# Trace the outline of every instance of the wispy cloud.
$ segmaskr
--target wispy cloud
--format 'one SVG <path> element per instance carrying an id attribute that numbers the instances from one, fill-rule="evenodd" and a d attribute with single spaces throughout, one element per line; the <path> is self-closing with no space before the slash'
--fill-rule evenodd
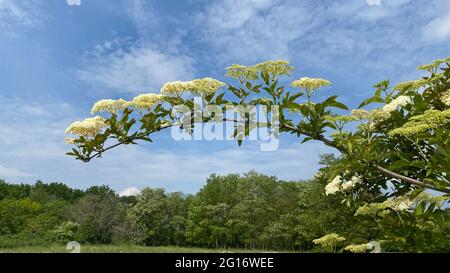
<path id="1" fill-rule="evenodd" d="M 423 35 L 424 39 L 428 42 L 446 42 L 450 41 L 450 2 L 442 0 L 434 0 L 429 3 L 428 7 L 425 11 L 427 16 L 428 16 L 429 20 L 423 28 Z"/>
<path id="2" fill-rule="evenodd" d="M 3 159 L 0 163 L 3 167 L 0 174 L 4 178 L 14 179 L 18 177 L 24 177 L 37 178 L 48 171 L 46 167 L 61 159 L 65 152 L 64 139 L 64 129 L 70 121 L 75 118 L 73 107 L 67 103 L 43 101 L 36 100 L 32 101 L 14 98 L 0 97 L 0 125 L 2 137 L 0 139 L 0 153 Z"/>
<path id="3" fill-rule="evenodd" d="M 22 27 L 28 28 L 32 28 L 39 27 L 42 23 L 44 19 L 44 15 L 39 4 L 35 0 L 25 1 L 0 0 L 0 29 L 4 34 L 13 35 L 17 34 L 15 30 Z"/>
<path id="4" fill-rule="evenodd" d="M 133 93 L 137 93 L 145 91 L 150 92 L 157 92 L 165 82 L 182 79 L 190 79 L 194 76 L 193 60 L 190 58 L 181 54 L 173 54 L 165 53 L 161 48 L 156 45 L 137 42 L 132 42 L 128 39 L 114 39 L 99 44 L 94 48 L 86 53 L 82 62 L 82 68 L 78 70 L 78 74 L 79 78 L 94 86 L 108 90 Z"/>
<path id="5" fill-rule="evenodd" d="M 191 29 L 189 34 L 211 47 L 208 54 L 221 64 L 229 64 L 233 62 L 248 64 L 263 60 L 279 58 L 289 59 L 294 65 L 298 62 L 309 67 L 309 69 L 324 71 L 328 69 L 333 72 L 355 66 L 362 67 L 361 72 L 371 70 L 372 76 L 382 72 L 387 77 L 396 77 L 420 63 L 440 56 L 435 47 L 432 51 L 422 37 L 436 41 L 447 39 L 450 34 L 450 20 L 448 14 L 450 2 L 442 0 L 432 0 L 425 2 L 406 0 L 389 0 L 381 1 L 381 5 L 369 5 L 365 0 L 326 0 L 319 3 L 315 1 L 267 0 L 256 1 L 243 1 L 228 0 L 224 1 L 210 1 L 200 10 L 192 14 L 195 23 L 186 27 Z M 345 59 L 345 65 L 337 65 L 342 64 Z"/>
<path id="6" fill-rule="evenodd" d="M 356 20 L 369 22 L 372 21 L 379 21 L 383 19 L 391 17 L 401 13 L 405 6 L 406 5 L 411 3 L 411 0 L 368 0 L 364 1 L 360 0 L 333 0 L 330 4 L 326 9 L 327 14 L 332 16 L 336 19 L 340 17 L 342 19 Z"/>
<path id="7" fill-rule="evenodd" d="M 424 29 L 424 37 L 428 40 L 430 40 L 445 41 L 450 39 L 450 14 L 446 15 L 444 15 L 437 18 L 429 22 Z"/>
<path id="8" fill-rule="evenodd" d="M 31 177 L 34 175 L 27 173 L 26 173 L 14 168 L 9 168 L 0 164 L 0 178 L 3 177 L 12 177 L 16 178 L 25 177 Z"/>
<path id="9" fill-rule="evenodd" d="M 198 28 L 197 36 L 209 44 L 218 53 L 217 60 L 229 62 L 253 62 L 266 59 L 287 58 L 291 57 L 290 43 L 299 38 L 314 26 L 315 18 L 305 5 L 296 0 L 294 5 L 276 0 L 250 1 L 227 0 L 229 1 L 215 1 L 205 7 L 204 10 L 194 15 Z"/>

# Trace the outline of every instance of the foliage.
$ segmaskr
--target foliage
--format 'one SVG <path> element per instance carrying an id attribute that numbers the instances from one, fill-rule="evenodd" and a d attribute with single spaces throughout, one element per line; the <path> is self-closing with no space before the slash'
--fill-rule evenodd
<path id="1" fill-rule="evenodd" d="M 29 220 L 34 216 L 38 215 L 42 208 L 42 205 L 29 199 L 14 200 L 12 199 L 5 199 L 0 202 L 0 235 L 7 235 L 16 234 L 22 232 L 26 227 Z"/>
<path id="2" fill-rule="evenodd" d="M 63 242 L 67 242 L 75 240 L 75 236 L 79 228 L 79 224 L 69 221 L 62 223 L 56 227 L 56 229 L 52 231 L 53 235 L 59 240 Z"/>
<path id="3" fill-rule="evenodd" d="M 29 197 L 31 189 L 31 185 L 22 184 L 16 185 L 18 184 L 7 184 L 4 180 L 0 179 L 0 200 L 7 199 L 7 198 L 14 199 L 22 199 L 28 197 Z"/>
<path id="4" fill-rule="evenodd" d="M 153 189 L 145 188 L 137 198 L 137 202 L 130 210 L 129 214 L 130 218 L 136 226 L 139 231 L 137 241 L 142 244 L 149 245 L 181 245 L 185 244 L 185 234 L 187 211 L 188 205 L 191 198 L 180 193 L 165 193 L 163 189 Z"/>
<path id="5" fill-rule="evenodd" d="M 216 247 L 235 247 L 281 249 L 294 249 L 298 241 L 299 234 L 296 228 L 299 223 L 299 201 L 301 189 L 306 187 L 308 183 L 280 181 L 272 177 L 251 172 L 242 176 L 236 175 L 219 176 L 213 175 L 208 179 L 206 184 L 195 197 L 189 209 L 187 232 L 188 239 L 191 243 L 199 246 Z"/>
<path id="6" fill-rule="evenodd" d="M 401 202 L 389 202 L 383 194 L 366 193 L 357 199 L 344 200 L 342 193 L 327 196 L 324 188 L 327 183 L 325 175 L 339 160 L 330 155 L 324 155 L 321 162 L 326 165 L 312 181 L 285 181 L 253 172 L 242 175 L 233 174 L 222 176 L 212 175 L 202 189 L 194 196 L 177 193 L 168 193 L 161 189 L 144 189 L 133 202 L 117 197 L 114 191 L 105 186 L 95 187 L 82 191 L 82 197 L 72 203 L 60 199 L 41 203 L 28 199 L 5 199 L 0 201 L 1 225 L 0 248 L 43 246 L 77 240 L 86 243 L 121 243 L 157 246 L 162 245 L 195 246 L 203 247 L 313 251 L 356 251 L 369 241 L 379 241 L 384 251 L 426 252 L 445 251 L 449 249 L 450 214 L 448 209 L 438 207 L 442 198 L 432 197 L 420 194 L 415 197 L 415 209 L 394 210 Z M 347 239 L 332 248 L 317 247 L 312 241 L 331 233 L 336 233 Z M 420 205 L 435 200 L 435 207 Z M 29 185 L 32 190 L 34 185 Z"/>
<path id="7" fill-rule="evenodd" d="M 76 235 L 76 239 L 81 242 L 100 243 L 111 243 L 116 235 L 120 237 L 117 231 L 121 229 L 119 228 L 126 223 L 126 212 L 123 206 L 115 196 L 110 195 L 109 190 L 107 195 L 104 191 L 99 191 L 100 195 L 90 193 L 80 199 L 75 205 L 70 212 L 71 216 L 70 218 L 79 225 Z"/>

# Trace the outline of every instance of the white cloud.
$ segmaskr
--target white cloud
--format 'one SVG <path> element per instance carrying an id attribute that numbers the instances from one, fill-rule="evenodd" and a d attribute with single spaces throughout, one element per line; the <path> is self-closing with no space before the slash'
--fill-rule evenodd
<path id="1" fill-rule="evenodd" d="M 326 73 L 345 75 L 345 80 L 352 81 L 347 77 L 371 79 L 372 83 L 383 79 L 390 79 L 394 81 L 416 78 L 415 67 L 421 63 L 425 63 L 437 58 L 442 58 L 444 54 L 448 54 L 443 47 L 432 46 L 422 40 L 422 30 L 428 21 L 437 18 L 443 13 L 450 10 L 445 6 L 450 6 L 450 1 L 432 0 L 428 3 L 408 0 L 385 0 L 381 6 L 369 6 L 365 1 L 353 0 L 335 0 L 326 8 L 317 11 L 317 17 L 322 18 L 315 28 L 310 31 L 299 40 L 292 43 L 291 50 L 295 52 L 296 60 L 300 61 L 308 68 Z M 368 96 L 363 92 L 355 90 L 355 96 Z M 360 68 L 355 70 L 354 66 Z"/>
<path id="2" fill-rule="evenodd" d="M 142 37 L 148 34 L 159 35 L 161 33 L 154 31 L 156 26 L 157 28 L 160 24 L 160 18 L 157 13 L 153 6 L 155 4 L 149 1 L 135 0 L 131 0 L 126 2 L 127 10 L 137 29 L 137 30 Z"/>
<path id="3" fill-rule="evenodd" d="M 0 165 L 0 178 L 3 177 L 13 177 L 17 178 L 24 177 L 32 177 L 33 175 L 19 170 L 14 168 L 9 168 L 2 165 Z"/>
<path id="4" fill-rule="evenodd" d="M 47 172 L 46 164 L 51 165 L 61 159 L 67 148 L 64 143 L 64 129 L 75 117 L 73 108 L 68 103 L 55 102 L 25 101 L 21 99 L 8 98 L 0 96 L 0 126 L 1 130 L 0 147 L 0 158 L 5 166 L 0 174 L 3 178 L 12 179 L 19 177 L 31 177 L 35 178 Z"/>
<path id="5" fill-rule="evenodd" d="M 126 196 L 134 196 L 138 195 L 141 191 L 141 190 L 135 187 L 130 187 L 123 190 L 124 191 L 119 192 L 119 196 L 123 197 Z"/>
<path id="6" fill-rule="evenodd" d="M 191 58 L 180 54 L 170 54 L 153 45 L 135 43 L 122 39 L 116 39 L 102 43 L 96 46 L 92 51 L 87 53 L 83 61 L 83 68 L 78 71 L 79 78 L 99 88 L 124 92 L 137 93 L 145 91 L 150 92 L 158 92 L 162 85 L 168 81 L 180 80 L 194 78 L 194 73 L 193 62 Z"/>
<path id="7" fill-rule="evenodd" d="M 378 5 L 382 5 L 382 1 L 380 0 L 366 0 L 367 4 L 371 6 Z"/>
<path id="8" fill-rule="evenodd" d="M 16 35 L 15 27 L 19 27 L 32 28 L 40 26 L 42 22 L 44 16 L 40 7 L 38 3 L 35 0 L 27 1 L 0 0 L 0 29 L 4 33 L 12 35 Z"/>
<path id="9" fill-rule="evenodd" d="M 67 4 L 71 6 L 80 6 L 81 4 L 81 0 L 66 0 Z"/>
<path id="10" fill-rule="evenodd" d="M 299 38 L 306 32 L 312 28 L 314 24 L 314 17 L 312 13 L 300 3 L 296 0 L 293 4 L 289 4 L 279 1 L 271 0 L 251 1 L 230 0 L 226 1 L 216 1 L 206 7 L 205 10 L 199 13 L 195 16 L 197 25 L 201 30 L 198 34 L 201 38 L 212 46 L 218 54 L 217 59 L 226 62 L 251 62 L 268 59 L 285 58 L 289 58 L 291 54 L 289 47 L 291 42 Z"/>
<path id="11" fill-rule="evenodd" d="M 415 33 L 410 31 L 412 26 L 396 19 L 411 8 L 411 0 L 390 0 L 382 1 L 382 5 L 369 6 L 365 0 L 334 0 L 315 5 L 300 1 L 262 0 L 246 1 L 228 0 L 226 1 L 210 1 L 203 10 L 194 15 L 195 23 L 191 28 L 192 35 L 207 44 L 212 50 L 208 53 L 221 64 L 227 65 L 233 62 L 248 64 L 269 59 L 287 59 L 293 61 L 311 61 L 325 67 L 332 67 L 336 69 L 332 63 L 323 63 L 332 56 L 332 61 L 336 62 L 335 55 L 344 52 L 351 54 L 352 58 L 360 58 L 359 62 L 363 62 L 368 56 L 386 48 L 394 48 L 395 46 L 412 47 L 411 45 L 404 45 L 404 40 Z M 321 56 L 322 52 L 330 56 Z M 380 64 L 383 61 L 376 57 Z"/>
<path id="12" fill-rule="evenodd" d="M 424 27 L 423 32 L 424 38 L 429 41 L 445 41 L 450 39 L 450 13 L 438 17 L 432 20 Z"/>
<path id="13" fill-rule="evenodd" d="M 401 13 L 405 10 L 405 5 L 410 3 L 412 0 L 386 0 L 382 1 L 378 0 L 366 0 L 366 2 L 359 0 L 335 0 L 327 9 L 327 13 L 331 15 L 336 17 L 332 19 L 343 19 L 355 21 L 378 22 L 382 21 L 384 19 L 391 18 L 396 15 Z"/>

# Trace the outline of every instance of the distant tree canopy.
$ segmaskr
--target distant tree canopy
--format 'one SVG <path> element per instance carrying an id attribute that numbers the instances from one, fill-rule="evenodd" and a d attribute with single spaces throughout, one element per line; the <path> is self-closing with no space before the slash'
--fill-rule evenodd
<path id="1" fill-rule="evenodd" d="M 169 194 L 162 189 L 144 189 L 136 196 L 120 197 L 107 186 L 95 186 L 83 191 L 66 188 L 61 196 L 52 195 L 51 185 L 40 182 L 33 185 L 14 185 L 0 182 L 0 248 L 33 245 L 46 245 L 76 240 L 82 243 L 104 244 L 125 242 L 153 246 L 169 245 L 220 248 L 253 248 L 279 250 L 318 251 L 370 251 L 361 247 L 372 241 L 379 241 L 384 251 L 405 251 L 409 252 L 446 251 L 450 250 L 450 211 L 446 209 L 437 210 L 433 213 L 420 213 L 391 209 L 385 206 L 383 210 L 374 209 L 375 213 L 363 213 L 360 208 L 372 201 L 385 202 L 388 198 L 381 193 L 365 193 L 349 203 L 339 195 L 326 195 L 324 188 L 328 182 L 320 174 L 310 181 L 282 181 L 275 177 L 251 172 L 243 175 L 233 174 L 223 176 L 211 175 L 202 189 L 196 195 L 188 195 L 177 192 Z M 331 156 L 323 156 L 322 164 L 327 164 L 320 172 L 325 174 L 336 160 Z M 28 188 L 28 194 L 17 195 L 17 189 Z M 30 194 L 40 188 L 39 198 Z"/>

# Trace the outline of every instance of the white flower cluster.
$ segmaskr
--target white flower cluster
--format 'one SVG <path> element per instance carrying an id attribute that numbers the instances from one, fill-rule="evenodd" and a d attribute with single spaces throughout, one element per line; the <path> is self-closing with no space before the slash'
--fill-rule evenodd
<path id="1" fill-rule="evenodd" d="M 401 127 L 395 129 L 389 132 L 389 135 L 400 135 L 409 136 L 418 134 L 426 132 L 430 130 L 434 130 L 443 126 L 450 124 L 450 109 L 445 109 L 447 110 L 442 111 L 430 109 L 423 113 L 423 114 L 411 117 L 408 122 L 407 122 Z"/>
<path id="2" fill-rule="evenodd" d="M 390 112 L 388 112 L 382 109 L 375 109 L 371 111 L 369 111 L 362 109 L 355 109 L 351 111 L 351 117 L 352 117 L 357 120 L 365 120 L 370 122 L 371 123 L 375 122 L 376 123 L 387 119 L 391 116 Z"/>
<path id="3" fill-rule="evenodd" d="M 341 176 L 336 176 L 331 182 L 326 185 L 325 190 L 326 195 L 331 195 L 336 193 L 340 191 L 341 191 L 341 183 L 342 181 Z"/>
<path id="4" fill-rule="evenodd" d="M 285 75 L 286 76 L 290 76 L 295 69 L 293 68 L 295 67 L 290 66 L 288 61 L 282 60 L 274 60 L 272 61 L 268 61 L 256 64 L 254 67 L 258 72 L 263 72 L 273 76 L 272 77 Z"/>
<path id="5" fill-rule="evenodd" d="M 316 90 L 322 87 L 330 86 L 331 82 L 327 80 L 319 78 L 314 78 L 304 77 L 300 79 L 292 82 L 290 86 L 295 87 L 307 90 Z"/>
<path id="6" fill-rule="evenodd" d="M 254 80 L 258 79 L 258 75 L 261 73 L 266 73 L 272 76 L 273 78 L 279 76 L 285 75 L 290 76 L 294 70 L 294 67 L 290 66 L 288 61 L 280 60 L 275 60 L 273 61 L 269 61 L 257 64 L 253 66 L 246 66 L 238 64 L 234 64 L 231 66 L 226 68 L 227 71 L 226 76 L 238 79 L 242 83 L 247 80 Z"/>
<path id="7" fill-rule="evenodd" d="M 450 89 L 448 90 L 442 95 L 440 99 L 446 106 L 450 106 Z"/>
<path id="8" fill-rule="evenodd" d="M 99 133 L 102 129 L 106 127 L 107 125 L 104 118 L 97 116 L 92 118 L 88 118 L 82 121 L 77 121 L 72 123 L 66 130 L 66 134 L 72 134 L 85 137 L 92 137 Z M 69 139 L 65 141 L 69 143 L 73 142 L 73 140 Z"/>
<path id="9" fill-rule="evenodd" d="M 94 104 L 91 110 L 91 114 L 94 114 L 100 112 L 108 112 L 112 114 L 114 114 L 121 110 L 125 109 L 127 106 L 127 101 L 126 101 L 122 99 L 117 100 L 109 99 L 104 99 L 99 101 Z"/>
<path id="10" fill-rule="evenodd" d="M 128 107 L 132 107 L 140 109 L 149 109 L 159 102 L 163 101 L 164 96 L 160 94 L 148 93 L 146 94 L 142 94 L 136 97 L 131 101 L 126 101 L 123 99 L 114 100 L 112 99 L 104 99 L 97 102 L 93 105 L 91 112 L 93 114 L 100 112 L 108 112 L 111 114 L 117 114 L 117 112 L 122 110 Z"/>
<path id="11" fill-rule="evenodd" d="M 149 109 L 159 102 L 163 101 L 163 95 L 159 94 L 149 93 L 145 94 L 142 94 L 136 97 L 130 102 L 128 103 L 128 107 L 129 106 L 140 109 Z"/>
<path id="12" fill-rule="evenodd" d="M 411 103 L 412 102 L 411 97 L 407 96 L 400 96 L 398 97 L 387 104 L 381 109 L 387 112 L 392 112 L 396 110 L 397 110 L 398 107 L 402 107 L 407 105 Z"/>
<path id="13" fill-rule="evenodd" d="M 238 64 L 234 64 L 226 68 L 227 71 L 226 76 L 234 78 L 239 79 L 239 81 L 243 82 L 246 80 L 256 80 L 258 77 L 258 72 L 256 68 L 254 67 L 249 67 L 242 65 Z"/>
<path id="14" fill-rule="evenodd" d="M 361 207 L 356 211 L 355 216 L 360 215 L 377 215 L 382 217 L 388 214 L 393 210 L 398 212 L 407 211 L 411 209 L 421 201 L 428 201 L 433 202 L 433 197 L 429 194 L 424 192 L 419 195 L 413 199 L 408 195 L 399 196 L 391 198 L 381 203 L 373 203 L 367 204 Z"/>
<path id="15" fill-rule="evenodd" d="M 336 245 L 340 242 L 346 240 L 345 237 L 339 236 L 339 235 L 335 233 L 330 233 L 332 234 L 329 234 L 317 239 L 314 239 L 313 242 L 315 244 L 321 245 L 325 247 L 331 247 Z"/>
<path id="16" fill-rule="evenodd" d="M 364 253 L 371 249 L 371 245 L 367 243 L 365 244 L 357 244 L 359 245 L 353 244 L 349 245 L 344 248 L 344 250 L 354 253 Z"/>
<path id="17" fill-rule="evenodd" d="M 356 211 L 355 215 L 375 215 L 383 217 L 388 214 L 392 211 L 402 212 L 407 211 L 411 211 L 418 205 L 422 202 L 425 202 L 429 204 L 433 204 L 438 207 L 442 207 L 448 201 L 449 197 L 445 196 L 434 196 L 427 192 L 423 192 L 416 196 L 417 197 L 412 197 L 411 194 L 408 194 L 391 198 L 381 203 L 373 203 L 367 204 L 361 207 Z"/>
<path id="18" fill-rule="evenodd" d="M 203 78 L 201 79 L 194 79 L 196 80 L 182 82 L 182 81 L 169 82 L 164 85 L 161 90 L 161 93 L 167 95 L 180 95 L 185 92 L 189 91 L 201 95 L 206 94 L 210 94 L 215 92 L 222 87 L 227 85 L 222 82 L 212 78 Z"/>
<path id="19" fill-rule="evenodd" d="M 332 195 L 338 192 L 345 191 L 347 191 L 353 188 L 358 184 L 362 183 L 362 181 L 361 177 L 356 175 L 352 176 L 350 180 L 344 181 L 340 175 L 334 177 L 332 181 L 326 185 L 325 190 L 326 195 Z"/>

